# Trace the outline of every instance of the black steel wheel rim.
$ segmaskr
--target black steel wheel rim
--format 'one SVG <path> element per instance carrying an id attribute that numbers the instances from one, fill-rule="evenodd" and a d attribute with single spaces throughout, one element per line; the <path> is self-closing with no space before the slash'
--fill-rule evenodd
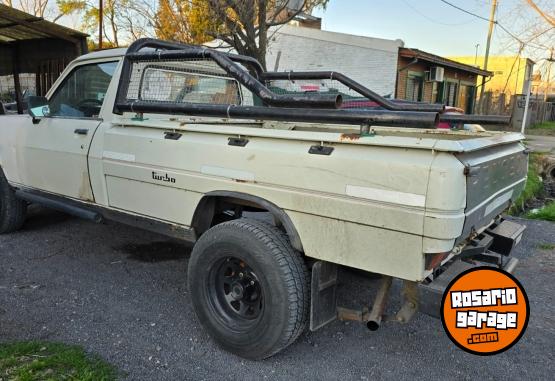
<path id="1" fill-rule="evenodd" d="M 262 315 L 264 307 L 264 300 L 262 287 L 258 277 L 253 269 L 244 261 L 233 256 L 229 256 L 215 263 L 210 272 L 210 285 L 208 289 L 208 297 L 211 304 L 225 321 L 243 322 L 247 324 L 256 322 Z"/>

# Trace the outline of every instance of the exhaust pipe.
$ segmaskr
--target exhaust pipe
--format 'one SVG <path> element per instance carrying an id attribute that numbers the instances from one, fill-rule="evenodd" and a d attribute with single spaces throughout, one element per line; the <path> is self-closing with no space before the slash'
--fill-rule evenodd
<path id="1" fill-rule="evenodd" d="M 371 311 L 368 315 L 366 325 L 369 330 L 375 331 L 379 328 L 386 308 L 389 291 L 392 283 L 392 277 L 388 276 L 384 276 L 381 280 L 381 283 L 375 300 Z"/>

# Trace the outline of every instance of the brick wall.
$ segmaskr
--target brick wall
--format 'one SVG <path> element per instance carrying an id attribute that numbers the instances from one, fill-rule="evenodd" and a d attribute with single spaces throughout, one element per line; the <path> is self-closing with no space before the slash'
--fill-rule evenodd
<path id="1" fill-rule="evenodd" d="M 267 59 L 268 70 L 273 71 L 279 56 L 279 71 L 338 71 L 356 80 L 381 95 L 390 95 L 394 97 L 398 49 L 404 43 L 400 40 L 387 40 L 356 36 L 298 27 L 285 26 L 275 33 L 269 44 Z"/>

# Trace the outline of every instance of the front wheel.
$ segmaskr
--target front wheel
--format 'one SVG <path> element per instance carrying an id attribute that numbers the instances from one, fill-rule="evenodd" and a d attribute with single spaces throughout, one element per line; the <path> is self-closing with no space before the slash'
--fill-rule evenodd
<path id="1" fill-rule="evenodd" d="M 240 219 L 218 224 L 203 234 L 194 247 L 188 269 L 188 284 L 194 308 L 201 323 L 217 343 L 225 349 L 242 357 L 250 359 L 261 359 L 269 357 L 293 343 L 305 328 L 308 317 L 309 303 L 308 273 L 300 254 L 293 249 L 284 233 L 276 227 L 261 221 L 246 219 Z"/>
<path id="2" fill-rule="evenodd" d="M 7 180 L 1 168 L 0 169 L 0 234 L 9 233 L 18 230 L 23 226 L 26 216 L 27 204 L 22 200 L 17 199 L 13 190 L 9 185 Z"/>

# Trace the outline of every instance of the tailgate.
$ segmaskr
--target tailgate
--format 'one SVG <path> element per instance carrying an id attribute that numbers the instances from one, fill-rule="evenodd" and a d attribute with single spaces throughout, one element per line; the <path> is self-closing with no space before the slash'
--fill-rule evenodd
<path id="1" fill-rule="evenodd" d="M 455 155 L 465 165 L 467 177 L 466 192 L 467 196 L 465 213 L 466 217 L 462 233 L 457 242 L 464 240 L 475 230 L 490 224 L 493 219 L 507 208 L 517 198 L 524 188 L 526 180 L 528 165 L 528 153 L 525 148 L 520 142 L 488 148 L 481 150 L 463 153 Z"/>

